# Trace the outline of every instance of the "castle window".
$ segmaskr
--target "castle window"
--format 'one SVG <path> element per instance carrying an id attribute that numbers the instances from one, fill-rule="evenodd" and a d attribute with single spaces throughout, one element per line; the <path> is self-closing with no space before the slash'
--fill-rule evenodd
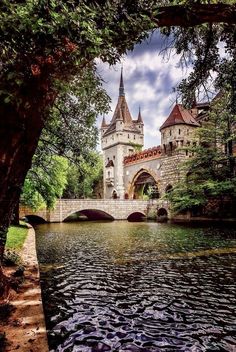
<path id="1" fill-rule="evenodd" d="M 183 146 L 183 140 L 180 141 L 181 147 Z"/>
<path id="2" fill-rule="evenodd" d="M 128 133 L 128 138 L 130 138 L 129 135 Z"/>
<path id="3" fill-rule="evenodd" d="M 109 170 L 108 172 L 108 177 L 109 179 L 111 174 Z"/>
<path id="4" fill-rule="evenodd" d="M 134 141 L 136 137 L 134 134 Z"/>
<path id="5" fill-rule="evenodd" d="M 169 134 L 171 137 L 171 131 L 170 129 Z"/>
<path id="6" fill-rule="evenodd" d="M 187 135 L 189 135 L 189 129 L 187 129 Z"/>
<path id="7" fill-rule="evenodd" d="M 188 150 L 186 150 L 186 156 L 188 156 Z"/>
<path id="8" fill-rule="evenodd" d="M 181 134 L 181 130 L 179 128 L 179 136 Z"/>
<path id="9" fill-rule="evenodd" d="M 115 160 L 115 154 L 113 157 L 113 160 Z"/>
<path id="10" fill-rule="evenodd" d="M 173 186 L 169 184 L 169 186 L 168 184 L 165 190 L 166 193 L 168 193 L 172 192 L 173 188 Z"/>
<path id="11" fill-rule="evenodd" d="M 129 155 L 132 155 L 133 151 L 133 149 L 129 149 L 128 151 Z"/>

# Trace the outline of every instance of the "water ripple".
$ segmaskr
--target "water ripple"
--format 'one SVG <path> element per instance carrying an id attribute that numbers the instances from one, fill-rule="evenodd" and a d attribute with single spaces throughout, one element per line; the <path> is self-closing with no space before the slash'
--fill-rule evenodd
<path id="1" fill-rule="evenodd" d="M 71 224 L 42 226 L 37 229 L 37 243 L 39 259 L 41 263 L 41 276 L 44 304 L 51 352 L 94 352 L 98 351 L 137 352 L 180 351 L 188 352 L 207 351 L 236 351 L 236 289 L 235 285 L 236 255 L 233 249 L 236 247 L 236 230 L 196 229 L 153 224 L 126 224 L 116 222 L 111 224 L 97 223 L 76 225 Z"/>

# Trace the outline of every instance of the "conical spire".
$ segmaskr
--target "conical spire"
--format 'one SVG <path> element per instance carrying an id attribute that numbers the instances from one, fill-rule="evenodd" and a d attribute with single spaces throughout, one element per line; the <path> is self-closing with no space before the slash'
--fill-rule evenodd
<path id="1" fill-rule="evenodd" d="M 124 90 L 123 75 L 123 66 L 121 69 L 120 83 L 119 92 L 119 96 L 125 96 Z"/>
<path id="2" fill-rule="evenodd" d="M 104 115 L 103 117 L 101 127 L 104 128 L 102 127 L 107 127 L 106 121 Z"/>
<path id="3" fill-rule="evenodd" d="M 139 105 L 139 110 L 137 122 L 139 123 L 143 123 L 143 119 L 142 119 L 140 106 Z"/>

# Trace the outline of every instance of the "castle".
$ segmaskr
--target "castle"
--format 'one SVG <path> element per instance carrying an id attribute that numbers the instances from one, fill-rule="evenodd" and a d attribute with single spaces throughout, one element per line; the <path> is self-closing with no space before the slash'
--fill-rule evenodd
<path id="1" fill-rule="evenodd" d="M 203 120 L 207 110 L 210 104 L 195 104 L 194 108 L 190 110 L 185 109 L 181 104 L 176 104 L 167 118 L 160 128 L 161 136 L 161 145 L 146 150 L 142 150 L 144 142 L 144 124 L 140 110 L 136 119 L 132 118 L 126 101 L 124 88 L 123 75 L 121 70 L 118 101 L 112 118 L 110 123 L 107 124 L 104 117 L 101 126 L 101 142 L 104 158 L 104 176 L 103 183 L 105 199 L 115 198 L 126 199 L 145 199 L 145 197 L 158 198 L 166 192 L 170 191 L 181 178 L 181 171 L 180 166 L 183 160 L 190 157 L 188 150 L 183 148 L 195 143 L 193 133 L 196 128 L 200 126 L 199 119 Z"/>

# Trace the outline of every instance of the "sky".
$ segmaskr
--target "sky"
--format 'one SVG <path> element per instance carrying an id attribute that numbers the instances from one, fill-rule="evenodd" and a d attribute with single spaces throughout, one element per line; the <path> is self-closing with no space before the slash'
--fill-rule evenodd
<path id="1" fill-rule="evenodd" d="M 162 50 L 165 44 L 164 39 L 157 31 L 147 40 L 140 44 L 135 46 L 134 50 L 122 58 L 121 62 L 114 66 L 110 66 L 101 62 L 98 63 L 98 71 L 104 81 L 104 87 L 112 100 L 110 114 L 105 116 L 107 122 L 111 121 L 118 98 L 120 74 L 122 64 L 123 66 L 123 74 L 126 100 L 133 119 L 137 119 L 139 109 L 139 105 L 144 123 L 144 148 L 150 148 L 160 144 L 160 135 L 159 128 L 169 115 L 176 102 L 176 94 L 173 90 L 183 78 L 187 76 L 191 69 L 183 69 L 179 64 L 179 56 L 173 52 L 163 57 Z M 100 127 L 102 117 L 98 117 L 98 126 Z"/>

